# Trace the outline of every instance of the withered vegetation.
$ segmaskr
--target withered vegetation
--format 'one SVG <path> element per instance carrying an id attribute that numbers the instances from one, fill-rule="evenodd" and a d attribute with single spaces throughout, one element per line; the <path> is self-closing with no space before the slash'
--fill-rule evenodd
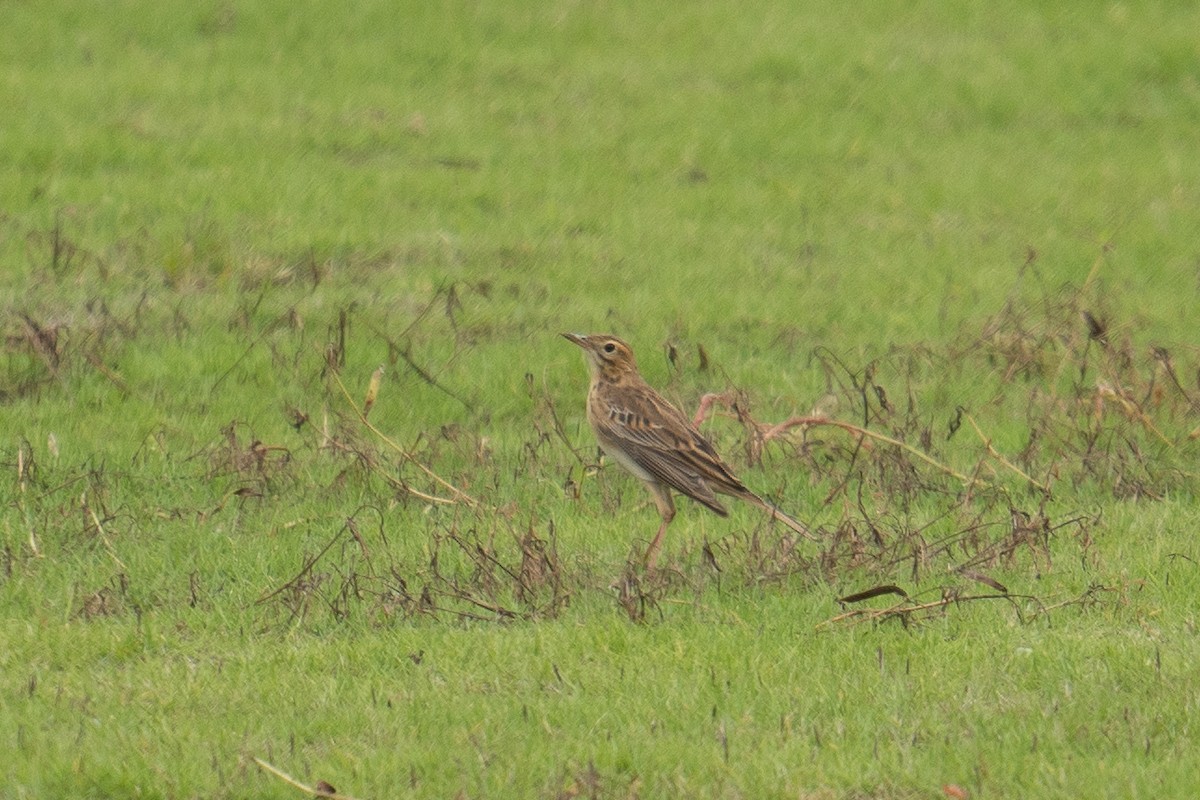
<path id="1" fill-rule="evenodd" d="M 601 468 L 590 440 L 569 431 L 558 401 L 527 376 L 533 431 L 509 466 L 511 476 L 480 476 L 503 467 L 485 454 L 484 435 L 456 429 L 423 440 L 420 454 L 401 449 L 377 431 L 372 445 L 349 423 L 328 444 L 354 454 L 358 464 L 413 500 L 452 503 L 456 511 L 427 526 L 422 558 L 399 563 L 388 555 L 386 511 L 373 511 L 374 558 L 354 517 L 286 583 L 263 597 L 301 615 L 315 599 L 338 617 L 360 602 L 382 616 L 451 615 L 472 619 L 535 619 L 555 615 L 580 591 L 607 592 L 632 621 L 660 618 L 667 602 L 691 602 L 709 588 L 778 584 L 866 587 L 841 597 L 846 610 L 829 621 L 911 621 L 977 600 L 999 600 L 1023 621 L 1067 605 L 1101 603 L 1112 589 L 1097 583 L 1074 595 L 1040 597 L 1009 590 L 1003 575 L 1036 578 L 1053 571 L 1056 557 L 1089 562 L 1103 524 L 1096 509 L 1071 506 L 1072 498 L 1098 492 L 1119 500 L 1154 500 L 1195 489 L 1195 474 L 1186 467 L 1200 424 L 1195 350 L 1174 354 L 1158 344 L 1139 351 L 1128 331 L 1118 336 L 1068 288 L 1028 306 L 1010 302 L 974 336 L 941 353 L 927 346 L 896 348 L 855 368 L 828 350 L 814 352 L 812 362 L 827 376 L 827 392 L 813 412 L 770 423 L 758 419 L 749 389 L 732 388 L 700 400 L 699 423 L 716 413 L 737 423 L 710 423 L 722 437 L 738 436 L 745 466 L 765 465 L 764 474 L 785 477 L 776 488 L 780 498 L 818 489 L 820 506 L 811 510 L 817 546 L 762 520 L 713 540 L 679 535 L 667 566 L 649 574 L 633 560 L 610 571 L 560 558 L 552 521 L 536 526 L 535 517 L 591 514 L 596 499 L 607 516 L 638 494 L 621 490 L 620 477 Z M 520 508 L 498 489 L 515 481 L 544 478 L 549 471 L 578 510 Z M 442 461 L 472 464 L 473 498 L 433 472 Z M 987 388 L 987 403 L 971 409 L 953 401 L 955 383 Z M 424 465 L 419 489 L 400 477 L 395 456 Z M 457 445 L 455 458 L 439 459 L 434 442 Z M 636 509 L 619 517 L 637 531 Z M 380 457 L 380 446 L 393 448 L 393 459 Z"/>
<path id="2" fill-rule="evenodd" d="M 1018 292 L 977 330 L 947 346 L 909 345 L 858 360 L 823 346 L 793 368 L 823 375 L 824 392 L 792 402 L 807 412 L 777 418 L 756 409 L 786 405 L 749 387 L 710 385 L 722 372 L 711 343 L 665 343 L 673 384 L 721 389 L 700 398 L 695 419 L 783 506 L 811 523 L 815 544 L 756 516 L 747 525 L 723 524 L 716 539 L 680 528 L 669 542 L 666 566 L 649 573 L 635 562 L 596 564 L 564 553 L 557 528 L 579 526 L 626 542 L 645 535 L 644 498 L 604 464 L 578 420 L 581 411 L 526 374 L 527 421 L 494 421 L 471 392 L 455 386 L 447 367 L 480 345 L 482 334 L 462 322 L 464 295 L 486 303 L 492 286 L 448 285 L 408 309 L 404 327 L 386 325 L 349 304 L 314 324 L 296 303 L 268 312 L 249 299 L 232 311 L 229 327 L 247 344 L 236 358 L 195 390 L 212 395 L 255 362 L 293 382 L 277 406 L 295 437 L 259 436 L 245 420 L 231 419 L 185 457 L 175 458 L 164 427 L 147 434 L 134 462 L 160 452 L 196 487 L 192 501 L 149 509 L 114 498 L 103 464 L 46 471 L 27 442 L 5 457 L 15 489 L 12 502 L 29 531 L 24 549 L 5 548 L 4 569 L 41 556 L 49 534 L 63 547 L 85 545 L 105 554 L 113 570 L 93 588 L 80 588 L 75 613 L 87 619 L 126 611 L 132 591 L 117 537 L 155 518 L 205 521 L 248 504 L 283 504 L 312 493 L 329 499 L 330 513 L 295 523 L 314 543 L 290 573 L 259 587 L 258 603 L 268 624 L 365 618 L 379 623 L 420 618 L 505 621 L 553 618 L 582 594 L 605 596 L 632 621 L 661 619 L 668 603 L 688 603 L 740 587 L 828 587 L 845 608 L 828 621 L 914 621 L 980 600 L 997 600 L 1023 621 L 1069 604 L 1100 603 L 1113 589 L 1097 582 L 1077 594 L 1036 596 L 1010 587 L 1030 585 L 1063 558 L 1090 564 L 1095 536 L 1108 533 L 1096 508 L 1074 505 L 1080 497 L 1146 502 L 1195 491 L 1194 452 L 1200 432 L 1200 362 L 1196 348 L 1135 343 L 1135 328 L 1083 299 L 1094 295 L 1087 285 L 1042 292 L 1031 301 Z M 95 375 L 124 397 L 146 390 L 128 385 L 119 367 L 123 351 L 152 335 L 195 336 L 182 302 L 165 310 L 144 298 L 118 315 L 96 298 L 71 315 L 17 309 L 6 317 L 0 403 L 12 404 Z M 468 421 L 428 426 L 403 443 L 373 411 L 395 374 L 418 382 L 460 408 Z M 48 249 L 60 274 L 88 256 L 58 229 L 30 245 Z M 315 291 L 323 272 L 314 265 L 278 271 L 258 288 L 292 285 Z M 366 370 L 352 348 L 369 346 L 386 360 Z M 504 452 L 495 453 L 496 424 L 511 424 Z M 205 589 L 194 572 L 187 593 L 197 603 Z M 523 487 L 558 486 L 549 498 Z"/>

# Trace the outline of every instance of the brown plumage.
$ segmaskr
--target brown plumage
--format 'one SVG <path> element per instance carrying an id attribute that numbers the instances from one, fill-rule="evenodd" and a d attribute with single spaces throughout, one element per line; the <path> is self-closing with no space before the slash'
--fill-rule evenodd
<path id="1" fill-rule="evenodd" d="M 592 377 L 587 399 L 587 417 L 602 450 L 641 480 L 653 497 L 662 520 L 645 558 L 648 567 L 653 568 L 665 533 L 676 512 L 671 490 L 684 494 L 724 517 L 729 513 L 716 497 L 717 493 L 745 500 L 761 507 L 802 535 L 809 535 L 806 527 L 748 489 L 687 417 L 647 384 L 640 374 L 631 347 L 615 336 L 565 333 L 561 335 L 582 348 Z"/>

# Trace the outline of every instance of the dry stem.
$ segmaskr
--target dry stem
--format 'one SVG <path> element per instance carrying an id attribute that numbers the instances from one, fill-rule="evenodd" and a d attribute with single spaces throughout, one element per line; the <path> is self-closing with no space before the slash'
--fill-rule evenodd
<path id="1" fill-rule="evenodd" d="M 339 793 L 326 791 L 322 789 L 304 784 L 271 764 L 257 757 L 253 757 L 253 761 L 262 769 L 272 774 L 288 784 L 315 797 L 328 798 L 332 800 L 355 800 L 350 796 Z"/>
<path id="2" fill-rule="evenodd" d="M 361 424 L 407 461 L 412 464 L 434 481 L 454 494 L 455 498 L 444 498 L 426 494 L 413 489 L 401 483 L 396 482 L 399 487 L 412 494 L 428 501 L 443 504 L 463 503 L 469 507 L 477 506 L 478 502 L 468 494 L 436 474 L 396 442 L 369 422 L 363 411 L 355 404 L 348 391 L 336 373 L 331 374 L 349 406 L 353 409 Z"/>

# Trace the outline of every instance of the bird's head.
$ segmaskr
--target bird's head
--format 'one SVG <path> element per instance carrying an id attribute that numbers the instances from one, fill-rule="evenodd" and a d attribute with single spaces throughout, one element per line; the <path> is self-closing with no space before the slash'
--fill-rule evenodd
<path id="1" fill-rule="evenodd" d="M 637 366 L 633 352 L 629 345 L 617 337 L 606 334 L 585 335 L 570 333 L 562 333 L 564 337 L 582 348 L 593 378 L 599 377 L 612 381 L 620 381 L 624 376 L 637 374 Z"/>

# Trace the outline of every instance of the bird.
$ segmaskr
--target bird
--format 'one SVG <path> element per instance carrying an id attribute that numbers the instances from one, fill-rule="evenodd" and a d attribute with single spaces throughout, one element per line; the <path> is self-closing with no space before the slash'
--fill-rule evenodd
<path id="1" fill-rule="evenodd" d="M 607 334 L 562 333 L 565 338 L 582 348 L 591 375 L 587 399 L 587 418 L 602 451 L 639 479 L 651 494 L 662 522 L 643 559 L 647 569 L 654 570 L 665 534 L 676 513 L 672 491 L 688 496 L 723 518 L 729 513 L 715 495 L 726 495 L 752 503 L 803 536 L 811 535 L 804 525 L 746 487 L 689 419 L 645 381 L 638 369 L 632 347 L 618 337 Z"/>

